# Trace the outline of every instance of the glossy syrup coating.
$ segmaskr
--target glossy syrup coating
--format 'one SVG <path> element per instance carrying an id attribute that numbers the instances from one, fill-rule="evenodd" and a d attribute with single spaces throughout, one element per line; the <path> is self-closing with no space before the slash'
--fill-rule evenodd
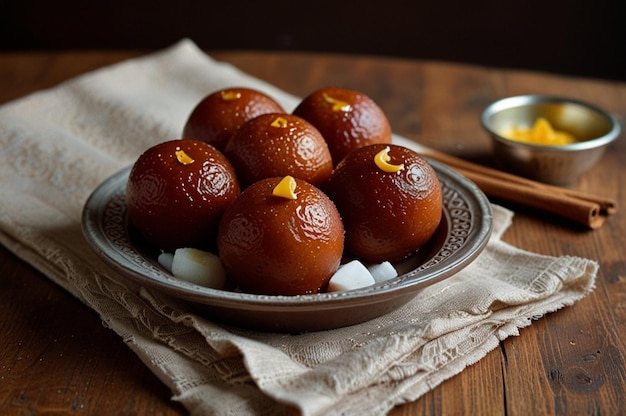
<path id="1" fill-rule="evenodd" d="M 322 186 L 330 177 L 333 167 L 332 158 L 326 142 L 320 132 L 310 123 L 295 115 L 283 113 L 268 113 L 256 117 L 244 123 L 233 135 L 224 152 L 235 168 L 242 187 L 246 187 L 259 180 L 270 177 L 289 175 L 306 181 L 318 187 Z"/>
<path id="2" fill-rule="evenodd" d="M 345 156 L 357 148 L 376 143 L 391 143 L 391 129 L 388 119 L 380 107 L 370 98 L 362 92 L 343 88 L 331 87 L 326 87 L 313 92 L 300 102 L 293 113 L 311 122 L 322 134 L 328 144 L 333 160 L 334 165 L 338 164 Z"/>
<path id="3" fill-rule="evenodd" d="M 344 246 L 344 231 L 340 216 L 333 202 L 319 189 L 304 181 L 295 178 L 295 200 L 272 193 L 282 178 L 268 178 L 255 183 L 244 191 L 226 211 L 220 223 L 218 238 L 219 255 L 229 278 L 239 286 L 242 292 L 275 295 L 298 295 L 322 292 L 340 264 Z"/>
<path id="4" fill-rule="evenodd" d="M 213 147 L 203 142 L 189 139 L 166 141 L 148 149 L 137 159 L 130 172 L 126 190 L 126 202 L 128 215 L 132 224 L 148 242 L 163 250 L 170 250 L 187 247 L 215 248 L 218 222 L 225 209 L 241 192 L 233 167 L 223 154 Z"/>
<path id="5" fill-rule="evenodd" d="M 215 91 L 206 96 L 198 103 L 189 116 L 183 128 L 183 137 L 203 141 L 212 145 L 220 151 L 224 150 L 228 141 L 236 129 L 246 121 L 261 114 L 272 112 L 284 112 L 281 106 L 271 97 L 257 90 L 239 87 L 234 87 Z"/>
<path id="6" fill-rule="evenodd" d="M 375 144 L 358 149 L 346 157 L 336 168 L 325 190 L 336 205 L 342 217 L 346 233 L 345 247 L 348 252 L 363 260 L 379 262 L 400 260 L 415 252 L 433 236 L 441 220 L 442 214 L 442 195 L 440 183 L 433 168 L 417 153 L 407 148 L 394 145 Z M 379 167 L 375 158 L 388 147 L 388 161 L 379 162 L 387 165 L 387 172 Z"/>

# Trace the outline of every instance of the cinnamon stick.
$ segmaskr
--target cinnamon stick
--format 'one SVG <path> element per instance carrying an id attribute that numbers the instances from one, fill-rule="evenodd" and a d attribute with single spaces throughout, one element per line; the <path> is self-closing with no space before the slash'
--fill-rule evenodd
<path id="1" fill-rule="evenodd" d="M 433 150 L 425 150 L 422 154 L 447 165 L 455 169 L 472 181 L 488 196 L 524 205 L 567 218 L 593 229 L 599 228 L 605 221 L 608 216 L 616 212 L 617 208 L 615 200 L 566 188 L 545 184 L 477 164 Z"/>

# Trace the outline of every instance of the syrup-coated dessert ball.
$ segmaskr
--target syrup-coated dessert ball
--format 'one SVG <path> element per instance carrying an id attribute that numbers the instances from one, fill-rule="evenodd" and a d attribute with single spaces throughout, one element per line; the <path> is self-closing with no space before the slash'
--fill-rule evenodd
<path id="1" fill-rule="evenodd" d="M 136 161 L 130 172 L 126 190 L 126 202 L 128 215 L 132 224 L 146 240 L 162 250 L 169 250 L 185 247 L 215 247 L 218 223 L 225 209 L 241 192 L 233 167 L 223 154 L 212 146 L 197 140 L 184 139 L 168 141 L 154 146 L 145 151 Z"/>
<path id="2" fill-rule="evenodd" d="M 327 145 L 321 133 L 310 123 L 296 115 L 281 113 L 268 113 L 256 117 L 245 122 L 233 135 L 226 148 L 224 153 L 234 166 L 242 187 L 246 187 L 259 180 L 271 177 L 289 175 L 306 181 L 317 187 L 322 186 L 330 177 L 333 167 L 332 158 Z"/>
<path id="3" fill-rule="evenodd" d="M 441 221 L 442 213 L 442 195 L 440 183 L 433 168 L 417 153 L 405 147 L 393 145 L 375 144 L 355 150 L 340 162 L 330 179 L 325 190 L 336 205 L 342 217 L 346 233 L 345 246 L 347 251 L 361 259 L 375 262 L 401 260 L 416 251 L 432 237 Z"/>
<path id="4" fill-rule="evenodd" d="M 203 98 L 192 111 L 183 129 L 183 137 L 200 140 L 212 145 L 222 152 L 228 141 L 236 129 L 246 121 L 261 114 L 272 112 L 285 112 L 282 108 L 274 99 L 263 93 L 253 89 L 238 87 L 234 87 L 216 91 Z"/>
<path id="5" fill-rule="evenodd" d="M 303 99 L 292 113 L 310 121 L 322 134 L 328 144 L 335 166 L 339 163 L 345 156 L 357 148 L 376 143 L 391 143 L 391 128 L 386 116 L 380 107 L 370 98 L 361 92 L 343 88 L 327 87 L 316 91 Z"/>
<path id="6" fill-rule="evenodd" d="M 232 205 L 228 207 L 220 223 L 218 237 L 219 255 L 228 276 L 243 292 L 273 295 L 296 295 L 317 293 L 324 290 L 328 282 L 339 266 L 343 254 L 344 232 L 342 221 L 333 202 L 320 190 L 307 182 L 288 176 L 284 178 L 267 178 L 255 183 L 242 192 Z"/>

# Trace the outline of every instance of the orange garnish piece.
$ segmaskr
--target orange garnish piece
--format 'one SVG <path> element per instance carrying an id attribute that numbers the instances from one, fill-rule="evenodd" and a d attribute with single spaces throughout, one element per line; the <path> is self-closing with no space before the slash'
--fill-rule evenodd
<path id="1" fill-rule="evenodd" d="M 273 190 L 272 194 L 276 196 L 284 198 L 294 200 L 298 198 L 295 192 L 296 186 L 296 182 L 294 178 L 290 176 L 285 176 L 276 186 Z"/>
<path id="2" fill-rule="evenodd" d="M 323 95 L 325 101 L 330 104 L 332 105 L 332 110 L 336 112 L 343 111 L 341 112 L 346 112 L 350 111 L 352 107 L 349 103 L 334 98 L 325 93 Z"/>
<path id="3" fill-rule="evenodd" d="M 194 163 L 194 159 L 191 158 L 184 150 L 180 149 L 179 149 L 175 151 L 176 159 L 177 157 L 178 162 L 184 165 L 188 165 L 192 163 Z"/>
<path id="4" fill-rule="evenodd" d="M 374 158 L 375 163 L 381 170 L 385 172 L 394 173 L 398 172 L 404 168 L 404 163 L 396 165 L 389 163 L 391 158 L 388 154 L 390 150 L 390 146 L 388 146 L 376 154 Z"/>
<path id="5" fill-rule="evenodd" d="M 235 100 L 241 98 L 241 93 L 236 91 L 227 90 L 223 90 L 220 94 L 222 99 L 226 101 L 230 101 Z"/>
<path id="6" fill-rule="evenodd" d="M 287 127 L 288 122 L 287 121 L 285 118 L 278 116 L 271 124 L 272 127 L 283 128 Z"/>

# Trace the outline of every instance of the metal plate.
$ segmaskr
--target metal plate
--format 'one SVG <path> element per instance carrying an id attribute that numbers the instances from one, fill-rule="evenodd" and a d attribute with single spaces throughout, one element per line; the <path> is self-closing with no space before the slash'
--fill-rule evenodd
<path id="1" fill-rule="evenodd" d="M 158 251 L 141 241 L 128 223 L 125 201 L 125 191 L 130 167 L 119 172 L 102 183 L 91 195 L 84 206 L 82 221 L 84 235 L 96 253 L 118 272 L 146 287 L 158 290 L 170 296 L 188 301 L 207 317 L 235 325 L 263 331 L 294 332 L 324 330 L 356 324 L 384 315 L 404 305 L 422 289 L 453 275 L 471 263 L 486 246 L 492 231 L 492 212 L 488 199 L 473 183 L 453 170 L 435 161 L 428 160 L 435 170 L 442 185 L 443 197 L 443 214 L 441 223 L 435 234 L 427 244 L 407 259 L 394 264 L 400 275 L 396 278 L 364 288 L 351 291 L 294 296 L 266 296 L 206 288 L 175 278 L 157 263 Z"/>

